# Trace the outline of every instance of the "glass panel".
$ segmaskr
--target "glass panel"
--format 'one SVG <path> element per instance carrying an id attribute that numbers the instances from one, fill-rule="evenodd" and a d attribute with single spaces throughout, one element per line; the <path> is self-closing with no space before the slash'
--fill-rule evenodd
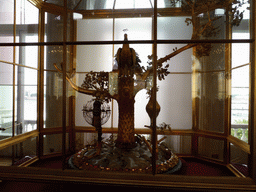
<path id="1" fill-rule="evenodd" d="M 0 151 L 0 166 L 12 166 L 12 158 L 13 160 L 12 155 L 12 146 L 10 146 L 1 150 Z"/>
<path id="2" fill-rule="evenodd" d="M 85 119 L 83 109 L 86 105 L 91 106 L 92 106 L 92 102 L 91 104 L 89 103 L 93 101 L 91 100 L 96 98 L 89 95 L 78 93 L 76 95 L 76 107 L 75 112 L 76 116 L 75 118 L 76 126 L 91 126 Z M 110 101 L 112 102 L 106 103 L 105 102 L 106 107 L 108 106 L 111 111 L 110 114 L 111 115 L 107 122 L 102 126 L 108 128 L 112 126 L 112 122 L 114 127 L 117 127 L 118 117 L 118 106 L 116 101 L 114 100 Z M 80 86 L 82 85 L 85 78 L 86 73 L 77 73 L 73 79 L 72 79 L 74 83 L 75 81 L 77 85 Z M 112 113 L 114 114 L 112 117 Z M 113 101 L 113 105 L 112 103 Z"/>
<path id="3" fill-rule="evenodd" d="M 1 46 L 0 49 L 0 60 L 2 61 L 13 62 L 13 49 L 14 51 L 13 47 Z M 6 37 L 0 36 L 0 41 L 1 43 L 5 41 L 9 42 L 7 43 L 12 43 L 13 41 L 12 42 L 13 38 L 10 36 Z"/>
<path id="4" fill-rule="evenodd" d="M 21 165 L 23 163 L 36 156 L 37 142 L 37 137 L 33 137 L 33 138 L 27 140 L 14 146 L 15 161 L 14 164 L 16 166 Z"/>
<path id="5" fill-rule="evenodd" d="M 12 128 L 13 108 L 13 85 L 12 87 L 13 81 L 13 66 L 8 64 L 0 63 L 0 77 L 1 75 L 0 82 L 0 129 L 1 127 L 0 134 L 0 139 L 2 139 L 7 138 L 12 136 Z"/>
<path id="6" fill-rule="evenodd" d="M 165 142 L 170 149 L 171 149 L 173 153 L 180 154 L 191 154 L 191 136 L 172 135 L 171 135 L 158 135 L 158 140 L 165 136 L 168 137 L 162 142 Z"/>
<path id="7" fill-rule="evenodd" d="M 225 78 L 226 80 L 225 73 L 225 50 L 226 52 L 225 44 L 212 44 L 210 49 L 209 56 L 204 56 L 199 59 L 194 58 L 194 68 L 199 78 L 198 81 L 199 87 L 198 91 L 199 97 L 198 96 L 199 106 L 199 129 L 210 131 L 224 132 L 225 108 Z"/>
<path id="8" fill-rule="evenodd" d="M 109 41 L 113 39 L 113 19 L 82 19 L 77 21 L 77 41 Z"/>
<path id="9" fill-rule="evenodd" d="M 249 176 L 248 167 L 248 154 L 239 148 L 232 144 L 230 144 L 230 163 L 239 171 L 245 176 L 247 177 Z"/>
<path id="10" fill-rule="evenodd" d="M 13 43 L 14 39 L 13 34 L 14 14 L 14 0 L 8 0 L 4 1 L 1 1 L 0 12 L 0 42 L 3 43 Z M 0 60 L 4 61 L 13 62 L 13 47 L 0 47 Z"/>
<path id="11" fill-rule="evenodd" d="M 201 156 L 206 157 L 212 159 L 220 160 L 223 161 L 224 147 L 224 142 L 223 140 L 211 139 L 212 138 L 199 137 L 198 142 L 198 154 Z"/>
<path id="12" fill-rule="evenodd" d="M 12 107 L 13 107 L 12 103 L 13 95 L 13 87 L 11 86 L 7 86 L 1 85 L 0 88 L 0 99 L 1 97 L 0 106 L 0 129 L 1 127 L 0 134 L 0 139 L 4 139 L 12 136 L 12 122 L 13 112 Z"/>
<path id="13" fill-rule="evenodd" d="M 24 74 L 25 72 L 25 82 L 24 91 L 25 95 L 24 106 L 24 132 L 26 132 L 34 130 L 37 128 L 37 73 L 39 73 L 35 70 L 29 69 L 25 69 Z"/>
<path id="14" fill-rule="evenodd" d="M 0 24 L 13 24 L 14 22 L 14 0 L 3 0 L 5 1 L 1 1 L 0 14 Z M 2 31 L 6 28 L 3 27 L 8 27 L 7 25 L 3 26 L 1 25 L 0 31 Z"/>
<path id="15" fill-rule="evenodd" d="M 163 80 L 158 82 L 159 90 L 157 99 L 161 107 L 161 110 L 157 120 L 159 124 L 160 123 L 164 122 L 171 125 L 173 129 L 192 129 L 192 97 L 191 93 L 192 91 L 191 82 L 192 62 L 191 56 L 192 54 L 192 48 L 183 48 L 187 45 L 176 45 L 164 44 L 162 45 L 158 45 L 158 60 L 176 52 L 182 51 L 176 55 L 172 57 L 165 63 L 163 63 L 163 67 L 167 65 L 167 63 L 170 64 L 168 71 L 171 73 Z M 187 26 L 185 22 L 187 17 L 158 17 L 158 39 L 172 39 L 190 39 L 192 34 L 192 26 Z"/>
<path id="16" fill-rule="evenodd" d="M 240 7 L 239 8 L 239 13 L 244 12 L 243 14 L 243 18 L 239 25 L 233 26 L 232 31 L 234 33 L 250 33 L 250 26 L 249 28 L 250 22 L 250 3 L 249 1 L 245 1 L 243 5 Z M 244 39 L 248 39 L 251 37 L 247 36 L 243 36 L 245 37 L 240 37 L 238 38 Z M 233 36 L 233 39 L 235 39 L 238 37 Z"/>
<path id="17" fill-rule="evenodd" d="M 142 90 L 136 94 L 135 99 L 134 107 L 135 119 L 135 123 L 134 125 L 136 129 L 141 128 L 145 128 L 145 125 L 149 126 L 150 124 L 150 118 L 146 110 L 146 107 L 149 102 L 149 96 L 146 89 L 144 89 Z"/>
<path id="18" fill-rule="evenodd" d="M 45 32 L 46 40 L 44 41 L 49 42 L 61 42 L 63 39 L 63 17 L 60 15 L 56 15 L 49 13 L 47 13 L 45 18 L 46 20 Z M 64 1 L 59 1 L 62 2 Z"/>
<path id="19" fill-rule="evenodd" d="M 0 85 L 12 85 L 13 83 L 13 66 L 2 62 L 0 62 L 0 74 L 1 76 L 0 81 Z"/>
<path id="20" fill-rule="evenodd" d="M 45 135 L 43 136 L 44 140 L 43 142 L 44 144 L 44 151 L 43 153 L 44 155 L 52 153 L 58 153 L 62 152 L 62 134 L 52 134 L 50 135 Z M 67 132 L 66 137 L 66 150 L 68 150 L 69 144 L 69 135 Z"/>
<path id="21" fill-rule="evenodd" d="M 76 10 L 89 10 L 106 9 L 113 9 L 114 1 L 115 0 L 95 0 L 97 1 L 93 0 L 81 1 L 75 0 L 77 1 L 69 2 L 68 7 L 69 7 Z"/>
<path id="22" fill-rule="evenodd" d="M 53 70 L 57 72 L 56 67 L 55 69 L 54 64 L 58 64 L 57 65 L 61 70 L 61 64 L 63 61 L 63 47 L 61 46 L 46 46 L 45 49 L 45 61 L 44 68 L 48 70 Z"/>
<path id="23" fill-rule="evenodd" d="M 9 147 L 5 148 L 0 151 L 0 166 L 18 166 L 36 156 L 37 137 L 33 137 L 22 142 Z"/>
<path id="24" fill-rule="evenodd" d="M 231 111 L 231 135 L 240 139 L 246 142 L 248 142 L 248 128 L 249 106 L 249 65 L 242 67 L 232 70 L 232 90 Z"/>
<path id="25" fill-rule="evenodd" d="M 21 47 L 16 47 L 16 63 L 27 66 L 37 68 L 38 64 L 38 47 L 36 46 L 27 46 L 23 47 L 19 46 Z M 26 36 L 25 39 L 28 39 L 30 37 L 29 39 L 32 41 L 29 41 L 24 40 L 24 42 L 36 42 L 37 40 L 37 36 L 30 36 Z"/>
<path id="26" fill-rule="evenodd" d="M 45 73 L 46 82 L 45 91 L 45 100 L 44 104 L 45 112 L 45 118 L 44 116 L 45 122 L 45 126 L 46 128 L 55 127 L 61 127 L 62 125 L 62 79 L 61 75 L 57 72 L 54 72 L 48 71 L 46 72 Z"/>
<path id="27" fill-rule="evenodd" d="M 151 8 L 152 6 L 151 7 L 151 2 L 148 0 L 142 0 L 138 1 L 134 0 L 128 0 L 124 1 L 120 0 L 117 0 L 115 5 L 115 9 L 126 9 L 141 8 Z"/>
<path id="28" fill-rule="evenodd" d="M 245 64 L 249 64 L 250 60 L 250 44 L 248 43 L 233 43 L 232 46 L 232 68 L 240 66 Z M 250 38 L 249 37 L 249 33 L 233 33 L 233 37 L 236 37 L 236 39 L 244 39 L 246 37 Z"/>
<path id="29" fill-rule="evenodd" d="M 77 131 L 76 136 L 76 152 L 79 151 L 84 148 L 88 145 L 93 145 L 97 139 L 97 133 L 78 133 Z M 107 134 L 103 134 L 102 137 L 102 138 L 106 137 L 105 135 Z"/>
<path id="30" fill-rule="evenodd" d="M 195 27 L 194 34 L 192 35 L 196 35 L 198 39 L 225 39 L 226 35 L 226 23 L 225 9 L 215 9 L 215 10 L 202 13 L 196 16 L 199 21 L 199 24 Z M 204 5 L 202 6 L 206 6 L 208 5 Z"/>
<path id="31" fill-rule="evenodd" d="M 113 60 L 113 52 L 112 45 L 91 45 L 93 46 L 88 45 L 85 45 L 81 46 L 77 46 L 77 57 L 76 72 L 87 72 L 92 71 L 96 72 L 105 71 L 110 71 L 112 70 Z"/>
<path id="32" fill-rule="evenodd" d="M 112 65 L 113 59 L 112 54 L 112 46 L 104 45 L 98 46 L 95 45 L 91 46 L 78 46 L 77 57 L 77 74 L 71 80 L 80 87 L 83 83 L 84 79 L 85 79 L 86 71 L 88 72 L 92 70 L 95 72 L 103 71 L 112 71 Z M 135 99 L 135 128 L 142 128 L 146 125 L 149 125 L 149 118 L 146 112 L 145 108 L 148 101 L 146 100 L 147 96 L 146 91 L 144 90 L 137 93 Z M 81 109 L 85 103 L 92 99 L 92 98 L 79 93 L 78 92 L 76 102 L 76 122 L 82 126 L 86 125 L 83 120 L 82 115 Z M 130 47 L 135 49 L 135 51 L 138 50 L 138 54 L 142 53 L 142 58 L 140 54 L 139 58 L 141 61 L 141 65 L 147 66 L 147 56 L 151 54 L 152 49 L 151 45 L 130 45 Z M 114 111 L 113 120 L 114 126 L 116 126 L 118 121 L 116 118 L 118 115 L 117 103 L 114 101 L 113 107 Z M 135 86 L 139 90 L 145 88 L 145 81 L 142 82 L 138 79 L 136 79 Z M 111 124 L 108 124 L 112 121 L 108 120 L 110 121 L 103 127 L 110 127 Z M 100 53 L 102 53 L 102 57 L 96 56 Z M 122 45 L 119 45 L 118 48 L 122 47 Z M 140 86 L 141 82 L 143 87 Z"/>
<path id="33" fill-rule="evenodd" d="M 58 72 L 54 65 L 55 63 L 58 69 L 62 71 L 63 53 L 63 46 L 47 46 L 45 49 L 45 60 L 44 89 L 44 93 L 45 97 L 44 102 L 44 127 L 47 128 L 62 127 L 62 110 L 63 104 L 62 100 L 63 92 L 63 76 L 61 72 Z M 72 51 L 71 46 L 66 46 L 67 52 L 67 63 L 66 61 L 67 68 L 67 72 L 69 75 L 73 68 L 73 61 L 71 58 L 71 53 Z M 66 105 L 67 111 L 66 121 L 68 124 L 69 104 L 69 96 L 73 94 L 73 92 L 66 80 Z M 52 118 L 54 115 L 54 119 Z"/>
<path id="34" fill-rule="evenodd" d="M 118 40 L 123 41 L 124 39 L 124 32 L 127 33 L 128 37 L 128 40 L 151 40 L 152 38 L 152 32 L 151 34 L 152 28 L 152 18 L 116 18 L 115 21 L 115 33 L 114 40 Z M 134 49 L 138 52 L 140 51 L 138 50 Z"/>
<path id="35" fill-rule="evenodd" d="M 38 64 L 38 47 L 36 46 L 18 46 L 20 47 L 16 47 L 16 63 L 32 67 L 37 68 Z M 37 28 L 36 26 L 34 30 L 33 28 L 35 27 L 30 27 L 33 29 L 28 31 L 23 29 L 23 30 L 18 28 L 17 31 L 17 32 L 19 35 L 16 39 L 17 42 L 23 42 L 27 43 L 34 42 L 38 42 L 38 33 Z"/>
<path id="36" fill-rule="evenodd" d="M 25 56 L 25 63 L 23 63 L 27 66 L 28 66 L 36 68 L 38 67 L 38 47 L 36 46 L 26 46 L 25 49 L 25 54 L 24 53 L 23 57 Z M 26 40 L 27 38 L 31 39 L 25 42 L 27 42 L 31 41 L 36 42 L 38 37 L 36 36 L 27 36 Z"/>
<path id="37" fill-rule="evenodd" d="M 166 62 L 165 65 L 168 63 L 170 66 L 168 71 L 176 73 L 175 72 L 181 73 L 180 72 L 192 73 L 192 59 L 191 57 L 193 49 L 191 48 L 189 48 L 176 55 Z M 179 45 L 171 44 L 173 45 L 167 44 L 163 44 L 165 45 L 158 45 L 158 59 L 164 58 L 164 57 L 173 53 L 173 50 L 179 50 L 183 49 L 185 45 Z"/>
<path id="38" fill-rule="evenodd" d="M 177 7 L 181 7 L 181 2 L 172 1 L 168 0 L 158 0 L 158 2 L 156 3 L 158 3 L 157 7 L 160 8 L 164 8 Z M 154 0 L 151 0 L 151 1 L 154 6 Z"/>
<path id="39" fill-rule="evenodd" d="M 16 1 L 16 24 L 38 24 L 39 18 L 39 9 L 33 5 L 33 4 L 26 0 L 18 0 L 20 1 Z"/>
<path id="40" fill-rule="evenodd" d="M 77 72 L 81 73 L 75 76 L 74 81 L 78 82 L 78 86 L 82 84 L 84 79 L 84 74 L 81 72 L 98 71 L 112 71 L 113 59 L 113 54 L 115 55 L 117 51 L 123 45 L 115 45 L 114 53 L 113 51 L 112 46 L 104 45 L 98 46 L 78 46 L 77 51 Z M 115 33 L 114 40 L 124 40 L 124 32 L 124 28 L 129 30 L 125 30 L 128 35 L 128 40 L 146 40 L 151 39 L 151 34 L 152 18 L 130 18 L 128 19 L 115 19 Z M 102 19 L 92 20 L 79 20 L 77 29 L 78 39 L 76 40 L 85 40 L 89 41 L 92 40 L 96 41 L 101 40 L 112 40 L 113 36 L 113 19 Z M 135 110 L 135 128 L 143 128 L 145 124 L 149 125 L 149 118 L 146 112 L 145 107 L 147 103 L 145 99 L 146 97 L 145 90 L 136 95 Z M 148 57 L 152 52 L 152 45 L 130 45 L 139 55 L 141 61 L 141 65 L 146 66 L 147 64 Z M 83 126 L 85 125 L 80 108 L 84 105 L 86 98 L 88 102 L 91 98 L 78 93 L 76 101 L 77 105 L 76 121 L 79 125 Z M 117 127 L 118 117 L 118 107 L 116 101 L 113 101 L 113 108 L 114 112 L 113 119 L 113 123 L 114 127 Z M 103 126 L 106 127 L 112 124 L 110 120 Z M 147 121 L 141 121 L 142 119 Z"/>
<path id="41" fill-rule="evenodd" d="M 16 67 L 17 74 L 16 93 L 16 113 L 17 123 L 21 125 L 20 126 L 16 128 L 16 130 L 15 134 L 21 134 L 30 131 L 35 130 L 37 127 L 37 76 L 38 72 L 37 70 L 21 67 Z"/>
<path id="42" fill-rule="evenodd" d="M 45 41 L 48 42 L 62 42 L 63 40 L 64 22 L 64 17 L 61 15 L 55 15 L 50 13 L 46 13 L 45 16 Z M 74 26 L 70 23 L 74 21 L 71 20 L 73 14 L 67 14 L 67 33 L 66 40 L 69 41 L 73 41 L 73 37 L 72 39 L 71 34 L 73 35 L 74 34 L 74 30 L 72 26 Z"/>
<path id="43" fill-rule="evenodd" d="M 224 72 L 221 72 L 217 73 L 207 73 L 201 74 L 203 81 L 202 79 L 201 97 L 199 100 L 199 128 L 203 130 L 218 132 L 224 132 L 224 127 L 225 113 L 224 115 L 225 109 L 225 92 L 224 94 L 225 86 L 225 79 Z"/>
<path id="44" fill-rule="evenodd" d="M 58 0 L 43 0 L 48 2 L 46 3 L 56 4 L 54 5 L 64 6 L 64 1 Z"/>
<path id="45" fill-rule="evenodd" d="M 129 46 L 129 47 L 134 49 L 136 53 L 139 58 L 140 62 L 140 66 L 144 66 L 146 70 L 148 66 L 148 60 L 149 60 L 148 56 L 152 55 L 152 45 L 150 44 L 132 44 L 130 45 Z M 116 54 L 119 48 L 122 48 L 122 45 L 115 45 L 114 48 L 114 53 Z M 129 33 L 128 35 L 128 39 L 130 40 L 132 39 L 129 39 Z"/>
<path id="46" fill-rule="evenodd" d="M 76 126 L 88 127 L 92 127 L 92 111 L 89 111 L 93 109 L 93 105 L 95 97 L 89 96 L 90 95 L 80 94 L 78 92 L 76 99 L 76 107 L 75 112 L 76 116 L 75 118 Z M 105 111 L 110 110 L 108 113 L 107 117 L 105 117 L 105 115 L 103 119 L 103 115 L 101 120 L 104 121 L 104 124 L 102 124 L 103 129 L 104 128 L 110 128 L 111 126 L 112 121 L 111 120 L 112 102 L 106 103 L 108 102 L 103 102 L 105 103 L 101 106 L 102 112 L 103 110 Z M 87 110 L 86 112 L 83 110 Z M 117 113 L 116 111 L 115 114 Z"/>
<path id="47" fill-rule="evenodd" d="M 161 39 L 164 40 L 171 39 L 169 40 L 186 39 L 191 39 L 192 35 L 192 31 L 193 29 L 192 25 L 187 26 L 187 25 L 185 22 L 186 19 L 191 17 L 158 17 L 157 23 L 158 21 L 158 28 L 157 26 L 158 32 L 158 39 L 161 40 Z M 170 52 L 168 52 L 169 54 L 171 53 L 173 49 L 169 49 L 165 50 Z"/>
<path id="48" fill-rule="evenodd" d="M 192 129 L 192 105 L 191 74 L 169 74 L 163 81 L 158 82 L 159 90 L 157 93 L 157 100 L 161 107 L 161 110 L 157 119 L 158 124 L 165 122 L 166 124 L 170 124 L 171 128 L 176 129 Z"/>

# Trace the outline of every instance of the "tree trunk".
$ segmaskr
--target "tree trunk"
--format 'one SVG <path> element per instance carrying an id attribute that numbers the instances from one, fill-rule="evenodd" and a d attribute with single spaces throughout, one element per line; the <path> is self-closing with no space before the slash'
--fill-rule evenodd
<path id="1" fill-rule="evenodd" d="M 129 149 L 135 147 L 134 126 L 134 101 L 135 103 L 134 96 L 134 83 L 133 76 L 131 75 L 124 75 L 126 76 L 121 76 L 119 79 L 119 96 L 120 96 L 118 100 L 119 113 L 118 130 L 118 137 L 116 141 L 116 145 L 118 148 L 122 148 Z"/>
<path id="2" fill-rule="evenodd" d="M 119 112 L 118 131 L 118 137 L 116 141 L 116 146 L 120 148 L 130 149 L 131 148 L 135 147 L 134 127 L 134 100 L 133 98 L 128 100 L 123 101 L 119 101 L 118 106 L 119 104 Z"/>

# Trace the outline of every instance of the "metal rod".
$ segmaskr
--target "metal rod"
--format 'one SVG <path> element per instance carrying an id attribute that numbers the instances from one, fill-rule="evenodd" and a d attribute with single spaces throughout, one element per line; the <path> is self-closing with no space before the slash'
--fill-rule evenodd
<path id="1" fill-rule="evenodd" d="M 157 76 L 157 0 L 155 0 L 154 3 L 154 8 L 153 27 L 153 90 L 152 94 L 153 102 L 153 109 L 152 128 L 152 174 L 154 175 L 157 173 L 156 166 L 157 153 L 156 152 L 157 137 L 156 128 L 156 100 Z"/>
<path id="2" fill-rule="evenodd" d="M 248 64 L 244 64 L 231 68 L 231 70 L 237 69 L 243 67 L 250 65 L 252 63 L 246 63 Z"/>
<path id="3" fill-rule="evenodd" d="M 226 39 L 206 40 L 194 40 L 188 39 L 186 40 L 156 40 L 157 45 L 158 44 L 185 44 L 204 43 L 211 43 L 215 44 L 224 43 L 252 43 L 256 40 L 254 39 L 237 39 L 233 40 L 233 39 L 228 40 Z M 0 46 L 49 46 L 56 45 L 63 46 L 64 42 L 62 41 L 60 42 L 31 42 L 25 43 L 27 42 L 15 43 L 0 43 Z M 98 45 L 117 44 L 122 44 L 125 42 L 121 41 L 66 41 L 65 44 L 68 45 Z M 130 40 L 132 41 L 127 41 L 127 44 L 152 44 L 155 42 L 152 40 Z"/>
<path id="4" fill-rule="evenodd" d="M 13 65 L 13 98 L 12 115 L 12 137 L 16 136 L 15 135 L 15 112 L 16 108 L 15 104 L 16 94 L 16 89 L 15 85 L 16 79 L 16 67 L 17 66 Z M 14 18 L 13 36 L 13 40 L 15 44 L 16 42 L 16 6 L 17 8 L 16 0 L 14 0 Z M 12 164 L 14 164 L 15 147 L 13 144 L 12 149 Z M 13 61 L 15 64 L 16 56 L 16 48 L 14 45 L 13 50 Z"/>
<path id="5" fill-rule="evenodd" d="M 224 91 L 225 89 L 224 114 L 224 133 L 226 136 L 227 138 L 231 133 L 231 95 L 231 74 L 232 62 L 231 64 L 232 59 L 231 55 L 232 44 L 225 44 L 225 57 L 224 55 L 225 61 L 225 77 L 224 81 L 225 85 Z M 230 145 L 226 138 L 224 141 L 223 159 L 225 164 L 228 165 L 230 162 Z M 226 31 L 225 38 L 228 40 L 232 39 L 232 27 L 230 21 L 231 20 L 230 15 L 227 11 L 226 13 L 226 18 L 229 18 L 226 20 L 225 29 Z"/>
<path id="6" fill-rule="evenodd" d="M 38 75 L 38 127 L 39 134 L 37 142 L 37 156 L 38 156 L 40 160 L 43 155 L 43 136 L 42 132 L 44 124 L 44 116 L 43 118 L 44 110 L 44 58 L 44 48 L 43 46 L 39 46 L 38 53 L 39 58 L 38 59 L 38 70 L 39 68 Z M 44 42 L 45 26 L 45 13 L 41 8 L 39 11 L 39 35 L 38 42 Z"/>
<path id="7" fill-rule="evenodd" d="M 111 109 L 112 107 L 111 114 L 111 128 L 115 127 L 114 126 L 114 100 L 111 100 Z M 112 29 L 113 30 L 112 37 L 113 42 L 115 39 L 115 18 L 113 18 Z M 113 43 L 112 48 L 112 58 L 114 58 L 115 54 L 115 51 L 114 53 L 115 49 L 114 50 L 115 46 Z M 113 69 L 114 64 L 114 60 L 113 60 L 112 67 Z M 116 0 L 115 0 L 114 5 L 115 7 L 115 4 Z M 114 7 L 113 8 L 114 10 Z"/>
<path id="8" fill-rule="evenodd" d="M 63 17 L 64 22 L 63 29 L 63 66 L 62 73 L 63 71 L 63 76 L 62 99 L 63 97 L 62 104 L 62 159 L 62 169 L 64 170 L 66 167 L 66 161 L 65 163 L 66 155 L 66 116 L 66 75 L 67 69 L 66 71 L 67 63 L 67 52 L 66 54 L 67 48 L 66 42 L 67 40 L 67 19 L 68 15 L 67 10 L 67 0 L 64 0 L 64 9 L 65 9 Z"/>
<path id="9" fill-rule="evenodd" d="M 13 62 L 11 62 L 0 60 L 0 63 L 3 63 L 12 65 L 26 68 L 37 70 L 40 70 L 37 68 L 28 66 L 20 64 Z"/>
<path id="10" fill-rule="evenodd" d="M 250 91 L 249 120 L 249 142 L 251 155 L 250 153 L 249 157 L 248 166 L 249 170 L 249 174 L 252 179 L 256 180 L 256 161 L 255 163 L 256 155 L 256 132 L 255 128 L 256 124 L 256 104 L 255 100 L 256 84 L 255 80 L 256 76 L 256 67 L 255 69 L 256 60 L 255 55 L 256 45 L 254 41 L 251 45 L 251 53 L 250 58 L 251 56 L 250 75 Z M 256 17 L 255 13 L 256 7 L 255 3 L 256 4 L 254 0 L 252 0 L 251 3 L 251 21 L 250 30 L 251 38 L 255 38 L 256 34 L 255 24 L 256 24 Z"/>

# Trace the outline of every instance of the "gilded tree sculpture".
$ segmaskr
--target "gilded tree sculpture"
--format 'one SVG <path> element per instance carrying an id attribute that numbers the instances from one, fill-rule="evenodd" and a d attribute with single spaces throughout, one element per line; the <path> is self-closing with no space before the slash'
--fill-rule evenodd
<path id="1" fill-rule="evenodd" d="M 153 72 L 152 65 L 152 56 L 148 56 L 148 65 L 147 69 L 140 66 L 140 60 L 135 50 L 129 47 L 128 37 L 125 33 L 123 47 L 118 49 L 116 56 L 118 67 L 111 72 L 89 72 L 86 76 L 84 82 L 80 87 L 74 84 L 68 74 L 66 78 L 73 88 L 77 91 L 84 94 L 91 95 L 98 100 L 108 100 L 115 99 L 118 103 L 118 110 L 119 114 L 118 123 L 118 136 L 116 142 L 116 147 L 123 149 L 131 149 L 135 147 L 136 143 L 134 128 L 134 108 L 135 96 L 140 90 L 145 89 L 150 78 Z M 179 2 L 181 2 L 182 11 L 189 13 L 192 17 L 185 19 L 186 26 L 192 26 L 193 30 L 191 40 L 196 40 L 208 39 L 216 36 L 219 32 L 219 27 L 216 23 L 222 17 L 211 13 L 216 9 L 222 8 L 226 10 L 226 14 L 232 26 L 238 26 L 243 18 L 243 13 L 238 9 L 247 2 L 244 0 L 169 0 L 174 5 Z M 172 52 L 164 57 L 157 60 L 157 75 L 159 80 L 163 80 L 170 73 L 168 72 L 169 64 L 163 64 L 177 55 L 191 48 L 195 47 L 195 53 L 198 58 L 209 55 L 212 47 L 211 43 L 198 43 L 194 41 L 194 43 L 190 43 L 178 49 L 178 48 L 173 49 Z M 199 21 L 199 15 L 203 14 L 204 19 Z M 114 81 L 116 82 L 118 88 L 112 87 Z M 61 73 L 61 69 L 55 65 L 55 66 Z M 136 76 L 136 84 L 134 83 L 135 79 Z M 151 89 L 147 91 L 150 93 Z"/>

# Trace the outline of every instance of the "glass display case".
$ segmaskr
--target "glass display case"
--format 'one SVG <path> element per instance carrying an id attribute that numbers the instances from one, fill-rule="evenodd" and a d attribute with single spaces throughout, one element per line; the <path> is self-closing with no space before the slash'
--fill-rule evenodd
<path id="1" fill-rule="evenodd" d="M 228 189 L 253 190 L 256 186 L 256 170 L 255 121 L 255 6 L 255 1 L 227 1 L 211 0 L 207 2 L 198 0 L 131 0 L 127 1 L 115 0 L 7 0 L 0 2 L 0 94 L 0 179 L 12 179 L 27 178 L 33 180 L 57 180 L 116 185 L 145 186 L 175 188 L 205 189 L 211 187 L 216 190 Z M 193 172 L 188 174 L 189 167 L 194 161 L 199 162 L 204 166 L 210 164 L 226 171 L 224 175 L 217 175 L 193 177 Z M 50 171 L 40 164 L 44 159 L 58 161 L 58 168 L 51 167 Z"/>

